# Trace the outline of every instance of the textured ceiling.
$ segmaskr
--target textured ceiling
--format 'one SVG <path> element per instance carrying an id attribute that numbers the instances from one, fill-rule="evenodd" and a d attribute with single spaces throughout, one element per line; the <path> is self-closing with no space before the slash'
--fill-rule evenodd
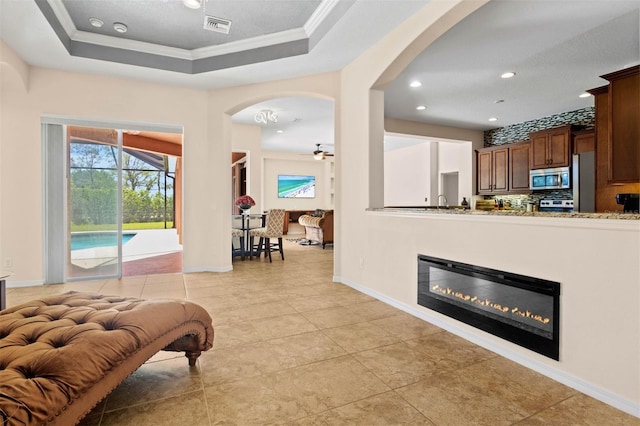
<path id="1" fill-rule="evenodd" d="M 34 0 L 70 55 L 189 74 L 195 74 L 306 54 L 314 47 L 353 4 L 353 0 L 202 0 L 199 9 L 187 8 L 182 0 Z"/>
<path id="2" fill-rule="evenodd" d="M 255 114 L 265 109 L 269 109 L 278 115 L 277 123 L 260 124 L 262 131 L 262 145 L 264 150 L 306 153 L 314 152 L 317 144 L 321 144 L 323 150 L 334 153 L 334 102 L 324 99 L 312 98 L 288 97 L 270 100 L 249 107 L 234 115 L 233 121 L 240 124 L 257 125 L 254 118 Z"/>
<path id="3" fill-rule="evenodd" d="M 640 2 L 636 0 L 532 0 L 502 1 L 494 0 L 485 5 L 432 44 L 385 90 L 385 116 L 394 118 L 483 130 L 544 117 L 593 105 L 593 98 L 577 98 L 582 91 L 607 84 L 598 76 L 640 63 L 639 33 Z M 318 35 L 310 35 L 307 52 L 278 58 L 247 53 L 252 62 L 244 62 L 237 57 L 215 69 L 195 73 L 191 70 L 176 72 L 157 67 L 137 66 L 115 59 L 95 57 L 103 48 L 84 41 L 76 43 L 86 56 L 73 56 L 43 12 L 41 5 L 74 4 L 68 8 L 92 8 L 107 2 L 114 7 L 124 5 L 122 19 L 134 34 L 137 20 L 129 20 L 127 12 L 142 9 L 139 19 L 148 18 L 147 28 L 162 23 L 164 35 L 180 30 L 177 14 L 204 15 L 203 10 L 187 10 L 179 0 L 0 0 L 0 33 L 4 42 L 32 66 L 123 77 L 204 89 L 212 89 L 295 77 L 340 70 L 426 4 L 429 0 L 340 0 L 318 28 Z M 309 98 L 286 98 L 264 102 L 236 115 L 233 121 L 255 125 L 252 111 L 265 108 L 278 109 L 282 117 L 278 125 L 291 127 L 278 135 L 273 125 L 264 129 L 264 149 L 309 152 L 319 143 L 330 145 L 333 141 L 333 103 Z M 230 3 L 249 17 L 262 5 L 277 4 L 278 0 L 209 0 L 206 11 L 215 10 L 214 15 L 232 20 L 231 33 L 250 30 L 235 24 L 244 20 L 213 8 L 216 3 Z M 314 6 L 314 14 L 325 2 L 295 0 L 294 5 L 306 7 L 296 16 L 282 16 L 287 25 L 299 25 Z M 194 61 L 194 54 L 203 50 L 233 47 L 241 53 L 236 42 L 189 50 L 189 67 Z M 176 46 L 201 36 L 201 23 L 197 23 L 196 36 L 167 38 Z M 141 38 L 163 44 L 158 31 L 152 31 Z M 508 70 L 517 72 L 515 79 L 503 80 L 497 76 Z M 422 80 L 423 87 L 412 89 L 407 84 L 415 78 Z M 152 44 L 163 56 L 167 49 L 186 49 Z M 132 49 L 130 56 L 135 61 L 146 55 Z M 157 18 L 165 9 L 176 8 L 167 18 Z M 415 111 L 419 103 L 428 106 L 425 111 Z M 81 21 L 85 18 L 78 17 L 78 32 L 83 33 Z M 494 124 L 486 121 L 492 116 L 499 118 Z M 293 127 L 291 117 L 300 118 Z M 119 40 L 123 43 L 139 43 L 131 40 Z"/>
<path id="4" fill-rule="evenodd" d="M 390 117 L 472 129 L 486 130 L 592 106 L 594 98 L 578 98 L 583 91 L 607 84 L 599 76 L 638 64 L 640 60 L 639 29 L 639 1 L 604 1 L 493 1 L 478 10 L 438 39 L 415 60 L 385 91 L 385 114 Z M 516 71 L 516 76 L 510 79 L 503 79 L 499 76 L 506 71 Z M 422 87 L 411 89 L 408 84 L 414 80 L 422 81 Z M 415 110 L 418 105 L 426 105 L 426 109 L 422 111 Z M 489 117 L 496 117 L 499 121 L 489 122 Z"/>
<path id="5" fill-rule="evenodd" d="M 189 50 L 239 41 L 303 27 L 320 4 L 321 0 L 287 0 L 255 1 L 250 3 L 233 0 L 209 0 L 204 3 L 204 7 L 194 10 L 184 6 L 182 0 L 105 0 L 95 1 L 61 0 L 76 28 L 81 31 Z M 216 16 L 232 21 L 231 32 L 227 35 L 203 29 L 204 15 Z M 125 34 L 116 33 L 111 24 L 115 22 L 123 22 L 129 27 Z M 99 18 L 106 24 L 100 28 L 94 28 L 89 21 L 91 17 Z"/>
<path id="6" fill-rule="evenodd" d="M 3 41 L 31 66 L 143 80 L 163 84 L 177 85 L 203 89 L 210 89 L 297 77 L 340 70 L 426 4 L 428 0 L 363 1 L 345 0 L 323 0 L 331 9 L 323 22 L 315 22 L 309 27 L 316 29 L 309 38 L 307 52 L 293 56 L 285 51 L 281 52 L 290 56 L 275 59 L 248 52 L 248 62 L 232 64 L 226 63 L 211 71 L 191 73 L 189 59 L 194 60 L 195 52 L 187 52 L 187 59 L 175 60 L 187 70 L 176 72 L 157 67 L 145 66 L 144 60 L 158 59 L 153 56 L 149 59 L 149 54 L 132 50 L 124 61 L 120 56 L 106 57 L 103 52 L 111 53 L 112 46 L 103 46 L 105 40 L 99 35 L 88 36 L 79 30 L 76 35 L 81 39 L 73 43 L 60 24 L 53 25 L 50 21 L 58 21 L 52 9 L 62 4 L 62 0 L 0 0 L 0 35 Z M 249 10 L 261 3 L 267 4 L 274 0 L 232 0 Z M 166 55 L 166 50 L 176 49 L 147 43 L 146 50 L 159 51 L 158 56 Z M 237 52 L 242 52 L 243 46 L 228 44 L 201 49 L 235 48 Z M 102 2 L 95 0 L 74 0 L 91 6 Z M 164 7 L 164 0 L 156 0 L 154 8 Z M 162 23 L 169 28 L 173 25 L 172 19 Z M 81 55 L 71 55 L 69 50 L 77 49 Z M 138 42 L 120 39 L 121 44 Z M 231 33 L 239 29 L 232 22 Z M 124 3 L 133 2 L 138 0 L 118 0 Z M 129 64 L 126 60 L 137 61 L 136 65 Z M 184 57 L 186 52 L 179 52 L 179 56 Z M 225 61 L 238 58 L 221 58 Z M 108 38 L 109 43 L 113 44 L 113 38 Z M 44 14 L 43 9 L 50 10 Z"/>

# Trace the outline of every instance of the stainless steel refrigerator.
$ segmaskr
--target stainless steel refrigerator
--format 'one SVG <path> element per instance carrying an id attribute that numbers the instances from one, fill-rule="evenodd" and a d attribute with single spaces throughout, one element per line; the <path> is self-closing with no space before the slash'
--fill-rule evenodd
<path id="1" fill-rule="evenodd" d="M 573 191 L 574 211 L 581 212 L 595 212 L 595 152 L 591 151 L 573 155 L 572 172 L 572 185 Z"/>

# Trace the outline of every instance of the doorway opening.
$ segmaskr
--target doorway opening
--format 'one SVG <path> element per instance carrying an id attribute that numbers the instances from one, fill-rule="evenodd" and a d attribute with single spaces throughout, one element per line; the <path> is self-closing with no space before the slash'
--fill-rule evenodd
<path id="1" fill-rule="evenodd" d="M 447 201 L 447 205 L 458 205 L 459 195 L 459 172 L 449 172 L 447 173 L 441 173 L 442 193 Z"/>
<path id="2" fill-rule="evenodd" d="M 235 206 L 235 200 L 239 197 L 247 194 L 248 164 L 248 155 L 244 152 L 232 152 L 232 199 L 231 197 L 232 214 L 236 215 L 242 213 L 238 206 Z"/>

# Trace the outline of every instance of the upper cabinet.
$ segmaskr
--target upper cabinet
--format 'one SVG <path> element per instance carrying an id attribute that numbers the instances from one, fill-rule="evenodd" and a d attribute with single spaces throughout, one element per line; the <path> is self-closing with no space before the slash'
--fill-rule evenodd
<path id="1" fill-rule="evenodd" d="M 530 169 L 537 169 L 559 167 L 565 167 L 570 165 L 571 130 L 573 126 L 567 125 L 550 129 L 530 133 Z"/>
<path id="2" fill-rule="evenodd" d="M 612 183 L 639 182 L 640 180 L 640 66 L 635 66 L 620 71 L 601 76 L 610 82 L 608 89 L 608 133 L 607 137 L 608 181 Z"/>
<path id="3" fill-rule="evenodd" d="M 477 177 L 478 193 L 483 195 L 502 194 L 510 192 L 518 193 L 529 192 L 529 143 L 515 143 L 506 145 L 481 149 L 477 151 Z"/>
<path id="4" fill-rule="evenodd" d="M 509 188 L 510 192 L 529 192 L 529 179 L 530 143 L 517 143 L 509 146 Z"/>
<path id="5" fill-rule="evenodd" d="M 585 130 L 574 132 L 573 137 L 573 154 L 577 154 L 594 151 L 596 150 L 595 137 L 595 132 L 592 128 L 587 130 Z"/>
<path id="6" fill-rule="evenodd" d="M 596 88 L 587 91 L 595 97 L 596 129 L 595 141 L 596 147 L 596 212 L 619 211 L 623 208 L 615 202 L 616 193 L 640 193 L 640 178 L 637 167 L 640 162 L 638 144 L 638 124 L 640 120 L 638 116 L 638 66 L 602 77 L 608 77 L 612 83 Z M 636 101 L 624 109 L 620 103 L 612 105 L 610 90 L 613 82 L 624 78 L 626 83 L 634 82 L 629 89 L 629 95 L 635 97 Z M 625 121 L 619 119 L 620 108 L 627 113 Z M 627 131 L 629 135 L 629 139 L 619 137 L 627 126 Z M 614 141 L 610 138 L 617 134 L 618 139 Z M 618 93 L 615 97 L 619 100 L 622 94 Z M 621 88 L 620 84 L 616 84 L 617 89 Z"/>
<path id="7" fill-rule="evenodd" d="M 485 148 L 477 151 L 477 182 L 479 194 L 485 194 L 506 193 L 508 190 L 508 147 L 496 147 L 494 148 Z"/>

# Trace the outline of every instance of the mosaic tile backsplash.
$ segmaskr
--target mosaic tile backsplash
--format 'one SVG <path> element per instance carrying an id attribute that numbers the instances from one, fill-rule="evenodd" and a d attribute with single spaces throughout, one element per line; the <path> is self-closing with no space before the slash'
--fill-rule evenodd
<path id="1" fill-rule="evenodd" d="M 487 131 L 484 132 L 484 143 L 485 147 L 500 145 L 529 140 L 529 133 L 534 131 L 550 129 L 551 128 L 569 124 L 587 127 L 595 127 L 595 107 L 587 107 L 587 108 L 546 117 Z"/>
<path id="2" fill-rule="evenodd" d="M 590 128 L 595 127 L 595 107 L 588 107 L 579 110 L 563 113 L 487 131 L 484 132 L 484 143 L 485 147 L 508 144 L 523 141 L 529 140 L 529 133 L 540 130 L 544 130 L 564 125 L 570 124 Z M 573 199 L 573 194 L 571 190 L 550 190 L 546 191 L 537 191 L 531 194 L 515 194 L 492 196 L 484 196 L 485 199 L 491 199 L 495 198 L 503 200 L 504 203 L 515 209 L 525 209 L 528 203 L 533 203 L 538 204 L 541 199 L 551 198 L 556 199 Z"/>
<path id="3" fill-rule="evenodd" d="M 502 200 L 504 205 L 515 210 L 520 210 L 518 209 L 526 210 L 527 204 L 532 203 L 538 205 L 541 199 L 559 199 L 568 200 L 573 199 L 573 194 L 571 190 L 545 190 L 543 191 L 536 191 L 531 194 L 511 194 L 505 195 L 485 196 L 484 199 L 491 199 Z"/>

